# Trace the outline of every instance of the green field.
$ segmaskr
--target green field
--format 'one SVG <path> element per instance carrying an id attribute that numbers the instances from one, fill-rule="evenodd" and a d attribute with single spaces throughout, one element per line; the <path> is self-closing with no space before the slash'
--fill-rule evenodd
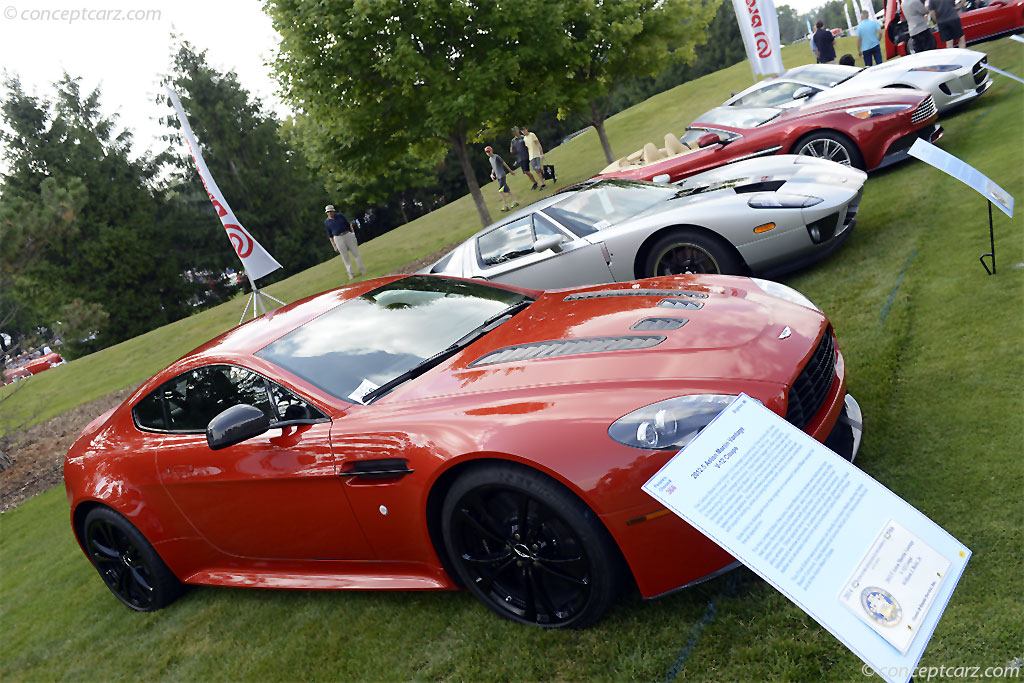
<path id="1" fill-rule="evenodd" d="M 59 487 L 0 516 L 0 675 L 4 680 L 43 679 L 293 680 L 297 679 L 608 680 L 863 680 L 860 660 L 789 601 L 746 569 L 656 601 L 627 594 L 600 624 L 585 632 L 550 632 L 502 621 L 465 593 L 282 592 L 195 588 L 168 609 L 152 614 L 132 614 L 110 595 L 70 535 L 67 500 Z M 1024 506 L 1024 401 L 1021 342 L 1024 337 L 1024 245 L 1020 220 L 995 212 L 998 275 L 987 276 L 977 258 L 989 249 L 985 199 L 931 168 L 913 160 L 870 177 L 855 233 L 831 259 L 784 280 L 813 299 L 832 319 L 847 363 L 850 390 L 863 407 L 867 433 L 856 464 L 973 549 L 973 556 L 921 662 L 922 666 L 1005 667 L 1024 658 Z M 2 405 L 10 420 L 38 422 L 145 378 L 191 348 L 237 323 L 244 299 L 236 300 L 32 378 Z M 994 87 L 983 98 L 943 119 L 946 135 L 939 145 L 981 170 L 1018 199 L 1024 196 L 1024 85 L 996 75 Z M 752 82 L 749 67 L 743 63 L 661 94 L 612 118 L 607 125 L 614 151 L 623 155 L 663 136 Z M 380 275 L 475 232 L 480 226 L 468 196 L 362 246 L 369 275 Z M 563 184 L 588 177 L 605 165 L 595 133 L 590 131 L 547 154 Z M 336 258 L 268 288 L 270 294 L 287 301 L 344 283 L 344 267 Z M 1007 39 L 985 44 L 991 64 L 1019 75 L 1024 71 L 1024 45 Z M 805 43 L 783 52 L 791 67 L 811 57 Z M 500 204 L 493 183 L 483 189 L 494 216 Z M 520 198 L 533 196 L 522 177 L 509 180 Z M 852 41 L 842 40 L 838 52 L 851 52 Z"/>

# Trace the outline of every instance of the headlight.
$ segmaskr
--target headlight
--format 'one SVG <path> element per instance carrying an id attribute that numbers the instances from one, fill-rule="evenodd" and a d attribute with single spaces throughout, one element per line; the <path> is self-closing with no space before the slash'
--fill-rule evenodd
<path id="1" fill-rule="evenodd" d="M 749 278 L 752 282 L 768 294 L 799 305 L 822 312 L 815 304 L 800 292 L 792 288 L 777 282 L 756 278 Z"/>
<path id="2" fill-rule="evenodd" d="M 892 114 L 909 109 L 913 106 L 909 104 L 900 104 L 898 105 L 885 105 L 847 109 L 846 113 L 858 119 L 868 119 L 890 114 Z"/>
<path id="3" fill-rule="evenodd" d="M 618 419 L 608 429 L 608 434 L 614 440 L 627 446 L 648 450 L 681 449 L 735 399 L 735 395 L 701 394 L 673 398 L 641 408 Z"/>
<path id="4" fill-rule="evenodd" d="M 753 195 L 748 201 L 748 207 L 758 209 L 795 208 L 803 208 L 813 206 L 822 202 L 823 198 L 803 195 L 783 193 L 758 193 Z"/>
<path id="5" fill-rule="evenodd" d="M 923 66 L 910 69 L 910 71 L 917 72 L 949 72 L 957 70 L 962 67 L 955 65 L 950 65 Z"/>

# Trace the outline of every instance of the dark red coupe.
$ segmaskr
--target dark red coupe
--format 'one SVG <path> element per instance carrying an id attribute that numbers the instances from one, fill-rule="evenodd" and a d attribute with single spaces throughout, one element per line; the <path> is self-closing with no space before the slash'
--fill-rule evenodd
<path id="1" fill-rule="evenodd" d="M 640 486 L 738 394 L 743 391 L 850 459 L 860 442 L 860 410 L 846 392 L 845 366 L 828 319 L 798 292 L 777 283 L 730 276 L 680 276 L 545 292 L 437 276 L 415 275 L 360 282 L 294 303 L 233 329 L 183 357 L 142 385 L 124 404 L 89 424 L 67 455 L 64 472 L 74 535 L 108 587 L 128 607 L 149 612 L 173 602 L 184 584 L 306 589 L 470 590 L 496 613 L 516 621 L 550 627 L 585 627 L 603 616 L 624 582 L 633 581 L 645 597 L 654 597 L 720 573 L 735 562 L 726 552 L 647 496 Z"/>
<path id="2" fill-rule="evenodd" d="M 660 180 L 674 182 L 703 171 L 746 159 L 777 154 L 799 154 L 822 158 L 868 171 L 905 159 L 910 147 L 918 137 L 933 143 L 942 136 L 942 128 L 936 124 L 937 110 L 933 98 L 925 92 L 907 89 L 863 91 L 855 95 L 839 92 L 819 95 L 813 105 L 791 108 L 725 106 L 711 110 L 689 125 L 681 139 L 667 133 L 663 149 L 650 142 L 642 149 L 614 162 L 595 177 L 617 177 L 635 180 Z"/>

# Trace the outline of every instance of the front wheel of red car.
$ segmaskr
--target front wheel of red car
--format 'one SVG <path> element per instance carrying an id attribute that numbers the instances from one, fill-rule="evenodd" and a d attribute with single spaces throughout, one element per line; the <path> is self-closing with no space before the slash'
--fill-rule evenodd
<path id="1" fill-rule="evenodd" d="M 803 138 L 794 146 L 793 153 L 813 157 L 826 159 L 834 162 L 864 170 L 864 163 L 863 158 L 856 144 L 845 136 L 827 131 L 821 131 L 809 135 Z"/>
<path id="2" fill-rule="evenodd" d="M 473 469 L 458 479 L 447 494 L 443 508 L 442 530 L 447 553 L 462 581 L 476 597 L 498 614 L 514 621 L 549 628 L 586 628 L 599 620 L 615 601 L 620 579 L 620 556 L 610 536 L 596 516 L 583 502 L 550 478 L 527 468 L 510 464 L 495 464 Z"/>
<path id="3" fill-rule="evenodd" d="M 155 611 L 168 605 L 180 595 L 182 586 L 145 537 L 124 517 L 110 508 L 96 507 L 87 514 L 83 527 L 83 544 L 92 563 L 111 592 L 128 607 L 137 611 Z"/>

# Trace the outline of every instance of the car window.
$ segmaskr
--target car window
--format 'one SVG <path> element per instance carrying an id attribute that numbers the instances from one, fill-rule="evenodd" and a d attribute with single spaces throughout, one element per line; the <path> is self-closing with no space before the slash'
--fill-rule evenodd
<path id="1" fill-rule="evenodd" d="M 807 86 L 794 82 L 781 82 L 766 86 L 748 94 L 737 100 L 732 104 L 746 106 L 777 106 L 791 102 L 796 91 Z M 814 88 L 815 92 L 821 91 L 817 88 Z"/>
<path id="2" fill-rule="evenodd" d="M 528 254 L 533 253 L 534 235 L 531 216 L 526 216 L 500 227 L 478 237 L 478 246 L 481 262 L 486 266 L 494 266 Z"/>
<path id="3" fill-rule="evenodd" d="M 286 422 L 297 420 L 308 420 L 327 419 L 321 411 L 293 393 L 274 383 L 268 381 L 274 406 L 281 421 Z"/>
<path id="4" fill-rule="evenodd" d="M 648 183 L 609 179 L 594 183 L 581 185 L 565 193 L 563 199 L 545 209 L 546 213 L 575 232 L 585 227 L 600 230 L 621 222 L 671 198 L 674 194 L 674 188 Z"/>

